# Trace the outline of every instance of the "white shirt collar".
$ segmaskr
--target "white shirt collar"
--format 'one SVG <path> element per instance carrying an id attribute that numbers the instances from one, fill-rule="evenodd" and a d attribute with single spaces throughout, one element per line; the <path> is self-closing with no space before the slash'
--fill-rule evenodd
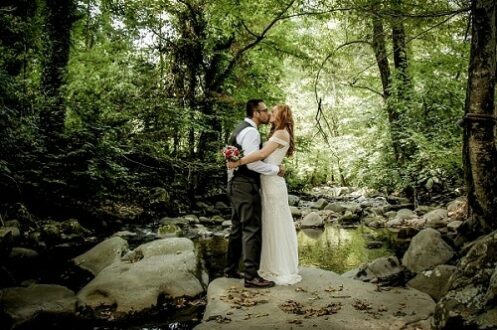
<path id="1" fill-rule="evenodd" d="M 256 124 L 253 120 L 247 117 L 248 118 L 243 119 L 250 124 L 252 126 L 257 129 L 257 125 Z"/>

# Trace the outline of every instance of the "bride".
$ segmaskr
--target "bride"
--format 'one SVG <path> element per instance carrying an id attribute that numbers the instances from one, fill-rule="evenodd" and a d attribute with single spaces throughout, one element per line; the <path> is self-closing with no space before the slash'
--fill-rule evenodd
<path id="1" fill-rule="evenodd" d="M 262 246 L 259 275 L 265 279 L 273 281 L 278 285 L 286 285 L 298 283 L 302 278 L 298 273 L 298 254 L 297 237 L 292 215 L 288 203 L 288 194 L 285 179 L 279 176 L 271 176 L 261 175 L 262 230 Z M 294 124 L 292 113 L 288 105 L 283 104 L 273 107 L 270 119 L 271 127 L 268 140 L 261 150 L 249 154 L 236 162 L 227 162 L 230 169 L 260 160 L 279 166 L 284 158 L 293 154 L 295 145 L 293 132 Z"/>

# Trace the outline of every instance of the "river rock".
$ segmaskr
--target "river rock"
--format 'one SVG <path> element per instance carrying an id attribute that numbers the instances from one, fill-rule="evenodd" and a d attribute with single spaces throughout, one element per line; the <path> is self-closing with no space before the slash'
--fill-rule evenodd
<path id="1" fill-rule="evenodd" d="M 197 201 L 195 204 L 197 208 L 203 211 L 203 212 L 207 212 L 211 213 L 215 211 L 214 206 L 211 205 L 201 201 Z"/>
<path id="2" fill-rule="evenodd" d="M 348 210 L 344 213 L 344 215 L 339 218 L 339 222 L 343 224 L 347 224 L 359 222 L 360 220 L 359 214 L 358 216 L 357 214 L 350 212 L 352 211 Z"/>
<path id="3" fill-rule="evenodd" d="M 8 239 L 12 241 L 13 242 L 14 242 L 18 241 L 21 235 L 19 228 L 14 226 L 10 226 L 8 227 L 1 227 L 0 230 L 0 241 L 2 241 L 7 237 L 11 237 Z"/>
<path id="4" fill-rule="evenodd" d="M 408 204 L 410 203 L 410 200 L 408 198 L 391 195 L 390 195 L 386 197 L 387 202 L 391 204 L 399 205 Z"/>
<path id="5" fill-rule="evenodd" d="M 426 228 L 413 237 L 408 249 L 404 255 L 401 263 L 414 273 L 433 268 L 435 266 L 446 263 L 448 261 L 453 257 L 454 253 L 453 249 L 442 239 L 441 235 L 438 231 L 431 228 Z"/>
<path id="6" fill-rule="evenodd" d="M 197 236 L 205 239 L 206 238 L 212 237 L 213 233 L 213 232 L 203 225 L 199 224 L 197 224 L 191 231 L 193 234 L 193 236 Z"/>
<path id="7" fill-rule="evenodd" d="M 406 220 L 410 219 L 417 218 L 417 216 L 415 212 L 409 209 L 403 208 L 396 212 L 395 219 Z"/>
<path id="8" fill-rule="evenodd" d="M 335 197 L 343 196 L 350 193 L 351 191 L 352 190 L 348 187 L 331 187 L 331 188 L 328 193 L 330 196 Z M 351 192 L 353 193 L 351 194 L 362 195 L 362 192 L 360 191 L 356 192 Z"/>
<path id="9" fill-rule="evenodd" d="M 432 270 L 422 271 L 407 283 L 408 286 L 416 289 L 420 291 L 428 294 L 436 301 L 440 300 L 447 292 L 449 287 L 449 280 L 451 276 L 455 271 L 457 267 L 450 265 L 438 265 Z"/>
<path id="10" fill-rule="evenodd" d="M 457 233 L 458 228 L 463 224 L 463 221 L 462 221 L 454 220 L 456 221 L 452 221 L 447 224 L 447 228 L 450 233 Z"/>
<path id="11" fill-rule="evenodd" d="M 366 209 L 376 209 L 380 214 L 384 214 L 384 212 L 388 211 L 389 205 L 385 198 L 380 197 L 374 198 L 367 198 L 363 196 L 360 197 L 360 198 L 355 201 L 359 203 L 361 208 Z"/>
<path id="12" fill-rule="evenodd" d="M 415 323 L 429 318 L 435 305 L 432 299 L 426 294 L 410 288 L 401 288 L 394 290 L 378 291 L 376 285 L 346 278 L 332 272 L 308 267 L 299 269 L 303 279 L 300 283 L 289 286 L 277 286 L 267 290 L 243 289 L 243 281 L 226 278 L 218 278 L 209 284 L 206 310 L 201 324 L 197 325 L 196 330 L 211 329 L 334 329 L 346 330 L 369 329 L 409 329 L 408 324 Z M 369 306 L 369 311 L 374 312 L 374 317 L 368 316 L 360 306 Z M 323 316 L 317 316 L 321 311 Z M 306 314 L 313 315 L 306 318 Z M 326 315 L 328 310 L 331 315 Z M 399 305 L 403 306 L 400 311 Z M 332 314 L 333 309 L 337 310 Z"/>
<path id="13" fill-rule="evenodd" d="M 73 259 L 75 265 L 90 272 L 95 275 L 99 273 L 103 269 L 113 263 L 119 261 L 124 254 L 128 251 L 128 244 L 126 240 L 116 236 L 105 240 L 101 242 L 85 253 Z"/>
<path id="14" fill-rule="evenodd" d="M 223 211 L 229 208 L 229 206 L 225 203 L 221 201 L 219 201 L 215 203 L 214 207 L 216 210 Z"/>
<path id="15" fill-rule="evenodd" d="M 85 236 L 89 235 L 91 231 L 85 228 L 79 223 L 77 219 L 70 219 L 60 222 L 52 220 L 48 220 L 41 224 L 39 239 L 49 242 L 53 244 L 57 244 L 66 241 L 77 239 L 81 239 Z"/>
<path id="16" fill-rule="evenodd" d="M 379 228 L 375 226 L 371 226 L 372 223 L 376 223 L 376 222 L 384 224 L 386 223 L 386 219 L 384 217 L 376 215 L 377 216 L 371 215 L 362 219 L 362 221 L 367 227 Z"/>
<path id="17" fill-rule="evenodd" d="M 386 213 L 385 211 L 385 216 L 390 220 L 394 218 L 396 218 L 394 217 L 398 214 L 397 213 L 396 211 L 387 211 Z"/>
<path id="18" fill-rule="evenodd" d="M 200 223 L 199 217 L 193 214 L 189 214 L 182 217 L 187 220 L 188 220 L 189 224 L 196 224 Z"/>
<path id="19" fill-rule="evenodd" d="M 304 218 L 301 223 L 301 227 L 303 228 L 308 227 L 323 227 L 324 225 L 324 221 L 322 217 L 317 213 L 315 212 L 313 212 L 304 217 Z"/>
<path id="20" fill-rule="evenodd" d="M 438 302 L 434 316 L 434 326 L 438 329 L 449 329 L 453 328 L 466 329 L 497 329 L 497 309 L 495 303 L 495 299 L 497 291 L 497 274 L 496 270 L 497 260 L 497 231 L 495 231 L 472 243 L 472 244 L 465 256 L 460 260 L 455 271 L 450 280 L 448 293 Z"/>
<path id="21" fill-rule="evenodd" d="M 20 247 L 13 247 L 10 253 L 9 258 L 10 259 L 19 260 L 24 260 L 36 258 L 39 255 L 37 251 L 28 248 Z"/>
<path id="22" fill-rule="evenodd" d="M 452 220 L 459 220 L 461 221 L 465 219 L 466 215 L 466 207 L 467 201 L 466 197 L 460 197 L 447 204 L 448 217 Z"/>
<path id="23" fill-rule="evenodd" d="M 157 236 L 160 238 L 175 237 L 179 237 L 183 235 L 183 232 L 181 228 L 177 225 L 173 223 L 165 223 L 167 224 L 162 224 L 157 230 Z"/>
<path id="24" fill-rule="evenodd" d="M 328 201 L 322 198 L 317 201 L 313 203 L 311 207 L 315 209 L 322 210 L 328 205 Z"/>
<path id="25" fill-rule="evenodd" d="M 382 247 L 383 246 L 383 242 L 379 241 L 369 241 L 367 242 L 366 243 L 366 248 L 369 249 L 378 249 Z"/>
<path id="26" fill-rule="evenodd" d="M 13 287 L 0 290 L 0 305 L 3 309 L 13 327 L 18 327 L 29 322 L 39 316 L 43 316 L 52 318 L 67 317 L 74 314 L 76 310 L 76 297 L 74 292 L 67 288 L 59 285 L 45 284 L 34 284 L 27 287 Z"/>
<path id="27" fill-rule="evenodd" d="M 448 210 L 439 208 L 429 212 L 423 216 L 423 219 L 426 220 L 426 225 L 433 228 L 440 228 L 446 226 L 447 222 L 447 211 Z"/>
<path id="28" fill-rule="evenodd" d="M 336 213 L 340 214 L 344 212 L 347 208 L 346 208 L 344 203 L 338 202 L 332 202 L 334 203 L 330 203 L 323 209 L 328 210 L 330 210 Z"/>
<path id="29" fill-rule="evenodd" d="M 190 219 L 185 217 L 176 218 L 164 217 L 160 219 L 159 224 L 162 225 L 174 225 L 180 227 L 181 229 L 185 229 L 193 223 L 195 222 Z"/>
<path id="30" fill-rule="evenodd" d="M 403 281 L 404 275 L 403 277 L 404 270 L 399 261 L 395 256 L 387 256 L 376 259 L 369 263 L 363 265 L 359 267 L 358 271 L 354 277 L 354 279 L 359 280 L 365 282 L 376 282 L 382 285 L 393 285 L 401 283 Z"/>
<path id="31" fill-rule="evenodd" d="M 416 207 L 415 212 L 417 215 L 422 216 L 434 210 L 435 208 L 436 207 L 425 205 L 418 205 L 420 206 Z"/>
<path id="32" fill-rule="evenodd" d="M 134 250 L 142 256 L 139 260 L 121 261 L 115 262 L 98 273 L 94 279 L 78 292 L 79 306 L 96 310 L 103 306 L 110 309 L 113 316 L 119 318 L 130 313 L 143 312 L 156 305 L 160 296 L 167 298 L 177 298 L 181 297 L 190 298 L 195 297 L 204 292 L 204 287 L 208 280 L 206 273 L 202 269 L 192 241 L 185 238 L 168 238 L 154 241 L 141 245 Z"/>
<path id="33" fill-rule="evenodd" d="M 426 224 L 426 220 L 421 218 L 413 218 L 411 219 L 405 220 L 403 224 L 405 226 L 417 229 L 422 229 Z"/>
<path id="34" fill-rule="evenodd" d="M 299 206 L 300 200 L 300 198 L 298 196 L 289 194 L 288 197 L 288 202 L 290 206 Z"/>
<path id="35" fill-rule="evenodd" d="M 127 237 L 136 237 L 137 235 L 137 233 L 128 231 L 129 230 L 124 230 L 116 232 L 111 236 L 120 237 L 124 239 Z"/>
<path id="36" fill-rule="evenodd" d="M 296 218 L 300 218 L 302 215 L 302 210 L 297 207 L 294 206 L 290 206 L 290 210 L 293 217 Z"/>

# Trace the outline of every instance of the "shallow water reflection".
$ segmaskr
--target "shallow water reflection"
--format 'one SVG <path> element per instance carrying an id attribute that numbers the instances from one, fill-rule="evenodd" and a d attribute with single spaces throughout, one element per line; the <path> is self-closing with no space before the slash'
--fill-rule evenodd
<path id="1" fill-rule="evenodd" d="M 300 265 L 307 266 L 315 266 L 324 269 L 333 271 L 337 273 L 341 273 L 357 267 L 362 263 L 373 260 L 382 256 L 393 254 L 392 250 L 388 249 L 385 243 L 380 249 L 366 249 L 367 240 L 379 240 L 382 232 L 376 232 L 366 227 L 361 227 L 353 229 L 345 229 L 333 224 L 334 225 L 328 225 L 323 229 L 303 229 L 297 232 L 299 248 L 299 259 Z M 211 280 L 222 275 L 222 271 L 224 267 L 227 247 L 227 239 L 222 236 L 215 236 L 207 239 L 199 239 L 195 240 L 206 266 Z"/>
<path id="2" fill-rule="evenodd" d="M 365 262 L 373 260 L 382 256 L 394 254 L 384 245 L 378 249 L 367 249 L 366 246 L 368 239 L 376 239 L 380 234 L 366 227 L 360 227 L 356 229 L 345 229 L 333 224 L 334 225 L 328 225 L 323 229 L 303 229 L 298 232 L 299 253 L 300 265 L 309 265 L 333 271 L 337 273 L 342 273 L 354 268 Z"/>

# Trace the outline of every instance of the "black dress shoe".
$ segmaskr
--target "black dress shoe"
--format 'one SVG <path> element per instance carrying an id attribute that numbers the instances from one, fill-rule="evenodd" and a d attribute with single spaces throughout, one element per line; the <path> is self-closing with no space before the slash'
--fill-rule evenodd
<path id="1" fill-rule="evenodd" d="M 275 282 L 266 280 L 260 277 L 256 277 L 250 280 L 246 279 L 245 278 L 244 285 L 247 288 L 269 288 L 275 286 Z"/>
<path id="2" fill-rule="evenodd" d="M 244 278 L 244 274 L 240 272 L 236 271 L 237 272 L 224 272 L 223 275 L 224 277 L 229 278 L 233 278 L 240 279 Z"/>

